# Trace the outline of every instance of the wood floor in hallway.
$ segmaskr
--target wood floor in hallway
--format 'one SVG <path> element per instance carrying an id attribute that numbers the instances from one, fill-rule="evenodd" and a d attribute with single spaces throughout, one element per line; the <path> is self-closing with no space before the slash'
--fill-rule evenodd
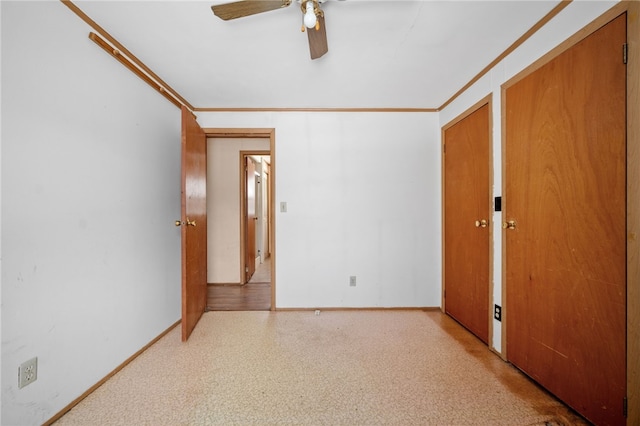
<path id="1" fill-rule="evenodd" d="M 271 283 L 249 283 L 244 285 L 208 285 L 207 310 L 212 311 L 259 311 L 271 309 Z"/>
<path id="2" fill-rule="evenodd" d="M 264 262 L 257 267 L 255 272 L 249 283 L 242 285 L 208 285 L 207 294 L 207 310 L 212 311 L 259 311 L 271 309 L 271 258 L 267 258 Z"/>

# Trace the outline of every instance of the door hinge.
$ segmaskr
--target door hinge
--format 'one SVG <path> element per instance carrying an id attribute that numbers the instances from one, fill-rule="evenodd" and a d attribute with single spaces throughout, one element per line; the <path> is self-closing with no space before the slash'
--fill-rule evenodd
<path id="1" fill-rule="evenodd" d="M 628 60 L 628 44 L 626 43 L 624 44 L 623 45 L 623 64 L 627 64 Z"/>
<path id="2" fill-rule="evenodd" d="M 627 397 L 624 397 L 623 400 L 623 416 L 626 418 L 628 415 L 628 404 Z"/>
<path id="3" fill-rule="evenodd" d="M 447 154 L 446 153 L 446 144 L 443 144 L 443 153 Z"/>

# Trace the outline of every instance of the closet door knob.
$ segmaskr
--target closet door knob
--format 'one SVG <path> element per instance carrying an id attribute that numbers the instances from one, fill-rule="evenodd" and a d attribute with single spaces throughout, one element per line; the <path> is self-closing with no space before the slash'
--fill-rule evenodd
<path id="1" fill-rule="evenodd" d="M 516 223 L 514 220 L 510 220 L 510 221 L 505 222 L 504 221 L 502 225 L 503 229 L 516 229 Z"/>
<path id="2" fill-rule="evenodd" d="M 484 228 L 488 226 L 488 221 L 484 219 L 480 220 L 476 220 L 475 222 L 475 226 L 477 227 L 480 227 Z"/>

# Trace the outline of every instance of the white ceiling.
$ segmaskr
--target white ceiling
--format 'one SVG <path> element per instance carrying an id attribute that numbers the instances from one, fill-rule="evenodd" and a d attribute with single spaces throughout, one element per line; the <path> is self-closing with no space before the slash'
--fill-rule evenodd
<path id="1" fill-rule="evenodd" d="M 538 0 L 534 1 L 421 1 L 329 0 L 322 5 L 325 15 L 329 53 L 316 60 L 310 60 L 306 33 L 301 33 L 301 9 L 295 2 L 287 8 L 224 22 L 212 14 L 210 6 L 226 1 L 117 1 L 77 0 L 73 2 L 195 107 L 206 108 L 438 108 L 553 8 L 559 1 Z"/>

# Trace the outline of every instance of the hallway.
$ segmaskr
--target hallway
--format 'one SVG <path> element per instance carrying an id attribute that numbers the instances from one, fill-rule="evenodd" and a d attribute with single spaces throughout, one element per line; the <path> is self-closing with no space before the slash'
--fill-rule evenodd
<path id="1" fill-rule="evenodd" d="M 257 268 L 249 283 L 242 285 L 208 285 L 207 294 L 207 310 L 212 311 L 262 311 L 271 309 L 271 257 L 269 257 Z"/>

